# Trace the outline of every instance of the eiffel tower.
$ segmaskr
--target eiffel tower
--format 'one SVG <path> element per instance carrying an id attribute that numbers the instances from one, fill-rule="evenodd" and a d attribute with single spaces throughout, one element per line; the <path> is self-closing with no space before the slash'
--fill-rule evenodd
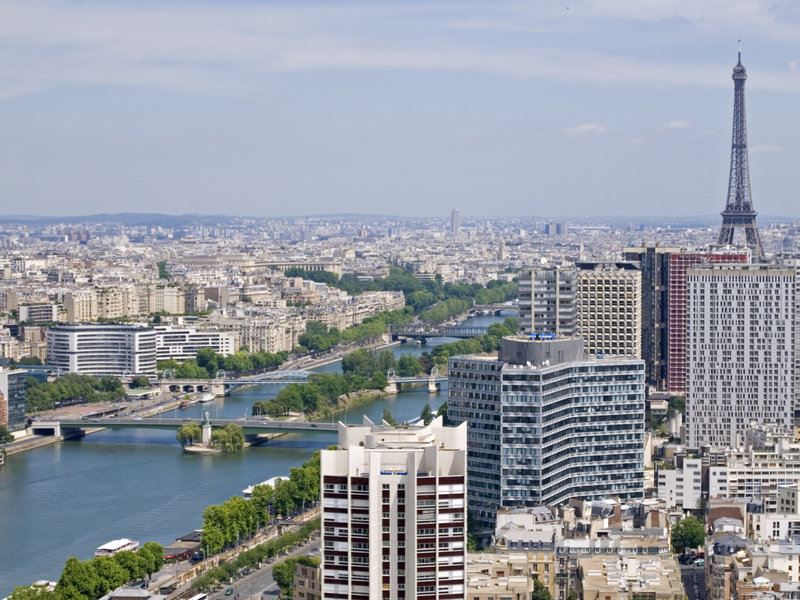
<path id="1" fill-rule="evenodd" d="M 765 257 L 756 224 L 756 213 L 753 208 L 750 185 L 748 160 L 744 89 L 747 76 L 746 71 L 741 62 L 741 43 L 740 41 L 737 65 L 733 69 L 732 77 L 734 82 L 734 106 L 729 187 L 725 210 L 721 214 L 723 219 L 717 245 L 733 245 L 734 231 L 738 226 L 744 229 L 747 244 L 751 249 L 754 261 L 765 262 Z"/>

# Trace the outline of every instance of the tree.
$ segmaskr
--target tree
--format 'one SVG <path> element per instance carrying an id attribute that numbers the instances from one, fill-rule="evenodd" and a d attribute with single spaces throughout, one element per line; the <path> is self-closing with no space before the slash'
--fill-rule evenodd
<path id="1" fill-rule="evenodd" d="M 36 356 L 22 356 L 17 362 L 17 364 L 22 365 L 41 365 L 43 364 L 40 358 Z"/>
<path id="2" fill-rule="evenodd" d="M 47 590 L 46 586 L 34 585 L 29 586 L 17 586 L 8 597 L 7 600 L 48 600 L 56 597 L 54 593 Z"/>
<path id="3" fill-rule="evenodd" d="M 694 548 L 699 546 L 705 541 L 705 526 L 701 521 L 691 516 L 687 516 L 679 521 L 673 526 L 671 534 L 672 540 L 672 547 L 675 552 L 682 552 L 686 548 Z"/>
<path id="4" fill-rule="evenodd" d="M 275 491 L 273 501 L 273 506 L 276 513 L 285 517 L 290 514 L 292 510 L 296 507 L 296 499 L 298 495 L 298 489 L 296 484 L 290 480 L 280 479 L 275 483 Z"/>
<path id="5" fill-rule="evenodd" d="M 427 402 L 421 412 L 420 416 L 423 421 L 425 425 L 429 425 L 432 421 L 434 417 L 430 406 Z"/>
<path id="6" fill-rule="evenodd" d="M 117 553 L 112 557 L 118 565 L 128 573 L 128 581 L 138 580 L 143 578 L 148 574 L 147 569 L 147 561 L 144 556 L 141 556 L 134 552 L 129 550 L 125 550 Z"/>
<path id="7" fill-rule="evenodd" d="M 101 556 L 96 558 L 92 561 L 96 572 L 103 582 L 104 594 L 123 585 L 128 582 L 128 572 L 124 569 L 110 556 Z"/>
<path id="8" fill-rule="evenodd" d="M 185 424 L 180 427 L 177 433 L 176 438 L 183 447 L 185 447 L 202 439 L 202 431 L 200 426 L 197 423 L 191 422 Z"/>
<path id="9" fill-rule="evenodd" d="M 373 354 L 362 348 L 349 353 L 343 356 L 341 366 L 343 374 L 352 373 L 368 378 L 372 376 L 376 369 L 376 361 Z"/>
<path id="10" fill-rule="evenodd" d="M 378 354 L 377 361 L 377 370 L 383 374 L 387 374 L 389 370 L 396 368 L 396 363 L 393 351 L 387 349 L 382 351 Z"/>
<path id="11" fill-rule="evenodd" d="M 536 579 L 534 582 L 534 589 L 531 595 L 531 600 L 552 600 L 551 595 L 547 587 L 540 580 Z"/>
<path id="12" fill-rule="evenodd" d="M 94 600 L 101 596 L 97 593 L 102 591 L 102 583 L 91 562 L 82 562 L 73 556 L 67 560 L 56 587 L 56 591 L 60 598 L 64 600 Z"/>
<path id="13" fill-rule="evenodd" d="M 258 524 L 266 524 L 270 522 L 272 516 L 270 510 L 273 501 L 275 490 L 271 485 L 258 485 L 253 488 L 251 500 L 254 506 L 254 511 Z"/>
<path id="14" fill-rule="evenodd" d="M 413 355 L 406 353 L 401 356 L 397 363 L 397 375 L 402 377 L 417 376 L 422 369 L 422 366 L 418 360 Z"/>
<path id="15" fill-rule="evenodd" d="M 294 575 L 296 568 L 297 559 L 293 557 L 274 565 L 272 569 L 272 576 L 281 589 L 282 593 L 287 591 L 292 587 Z"/>
<path id="16" fill-rule="evenodd" d="M 149 387 L 150 383 L 148 377 L 140 375 L 132 378 L 132 379 L 129 385 L 132 389 Z"/>
<path id="17" fill-rule="evenodd" d="M 383 410 L 382 416 L 382 420 L 389 424 L 389 425 L 396 426 L 398 425 L 398 423 L 393 416 L 391 411 L 388 406 L 385 406 Z"/>
<path id="18" fill-rule="evenodd" d="M 218 357 L 212 348 L 200 348 L 196 354 L 196 363 L 200 368 L 204 368 L 210 377 L 215 377 L 218 370 L 219 370 L 218 361 Z"/>
<path id="19" fill-rule="evenodd" d="M 12 442 L 15 438 L 8 428 L 4 425 L 0 425 L 0 444 L 4 444 Z"/>
<path id="20" fill-rule="evenodd" d="M 148 574 L 152 574 L 158 572 L 164 564 L 164 551 L 162 546 L 156 542 L 147 542 L 138 550 L 138 554 L 144 557 L 148 562 L 146 569 Z"/>

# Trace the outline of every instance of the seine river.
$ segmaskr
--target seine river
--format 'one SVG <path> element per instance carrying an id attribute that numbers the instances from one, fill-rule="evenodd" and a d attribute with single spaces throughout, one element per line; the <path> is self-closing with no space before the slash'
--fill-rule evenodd
<path id="1" fill-rule="evenodd" d="M 77 441 L 69 441 L 7 457 L 5 466 L 0 469 L 0 599 L 17 587 L 39 579 L 57 580 L 68 556 L 90 559 L 96 547 L 110 540 L 126 536 L 144 542 L 155 541 L 167 546 L 178 536 L 202 527 L 202 513 L 205 506 L 222 503 L 248 486 L 278 475 L 288 475 L 290 468 L 301 464 L 316 451 L 336 442 L 335 433 L 309 432 L 285 435 L 266 445 L 249 448 L 239 455 L 198 456 L 183 454 L 173 431 L 121 429 L 98 432 Z M 434 411 L 446 400 L 446 383 L 440 392 L 430 393 L 424 388 L 380 399 L 346 414 L 346 422 L 359 423 L 364 414 L 377 423 L 386 405 L 399 422 L 416 418 L 428 402 Z M 205 404 L 212 416 L 237 418 L 248 414 L 254 402 L 273 396 L 279 389 L 275 384 L 264 384 Z M 441 341 L 433 340 L 426 346 L 408 344 L 392 348 L 398 357 L 405 353 L 419 354 Z M 464 325 L 485 326 L 500 319 L 492 316 L 469 319 Z M 176 415 L 200 419 L 201 406 L 174 411 Z M 340 370 L 339 362 L 317 370 L 322 371 Z"/>

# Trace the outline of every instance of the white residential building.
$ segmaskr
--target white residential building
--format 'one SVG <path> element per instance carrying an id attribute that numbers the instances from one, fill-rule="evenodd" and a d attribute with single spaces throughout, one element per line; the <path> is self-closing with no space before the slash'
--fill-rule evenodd
<path id="1" fill-rule="evenodd" d="M 156 334 L 156 356 L 158 361 L 173 359 L 179 361 L 195 358 L 199 349 L 203 348 L 211 348 L 216 354 L 227 356 L 235 353 L 238 348 L 237 335 L 234 331 L 202 330 L 170 326 L 156 326 L 155 330 Z"/>
<path id="2" fill-rule="evenodd" d="M 156 334 L 152 328 L 138 325 L 105 323 L 101 324 L 75 324 L 54 326 L 47 331 L 47 364 L 63 371 L 97 376 L 154 373 L 156 368 Z"/>
<path id="3" fill-rule="evenodd" d="M 687 273 L 688 296 L 687 301 L 687 444 L 691 449 L 706 444 L 720 448 L 742 446 L 744 430 L 753 421 L 774 423 L 787 427 L 793 425 L 795 346 L 795 268 L 767 265 L 716 265 L 692 266 Z"/>
<path id="4" fill-rule="evenodd" d="M 441 417 L 424 427 L 396 427 L 375 425 L 365 418 L 363 426 L 339 425 L 338 450 L 323 450 L 321 458 L 322 490 L 323 598 L 361 600 L 416 598 L 420 600 L 465 599 L 466 518 L 466 426 L 443 428 Z"/>

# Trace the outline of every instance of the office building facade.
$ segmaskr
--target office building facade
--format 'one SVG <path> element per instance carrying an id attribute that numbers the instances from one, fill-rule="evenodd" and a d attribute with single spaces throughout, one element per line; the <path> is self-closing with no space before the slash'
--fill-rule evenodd
<path id="1" fill-rule="evenodd" d="M 25 428 L 26 424 L 26 409 L 27 391 L 26 378 L 28 374 L 26 370 L 22 369 L 4 369 L 0 367 L 0 394 L 4 399 L 4 403 L 6 407 L 5 414 L 5 422 L 0 422 L 0 424 L 6 425 L 10 430 L 15 431 Z"/>
<path id="2" fill-rule="evenodd" d="M 424 600 L 465 599 L 466 527 L 466 425 L 444 428 L 440 417 L 427 426 L 393 427 L 373 424 L 365 417 L 363 426 L 339 425 L 338 450 L 323 450 L 321 454 L 322 500 L 322 597 L 328 599 L 370 600 L 403 598 Z"/>
<path id="3" fill-rule="evenodd" d="M 752 422 L 770 423 L 789 428 L 793 427 L 795 348 L 795 268 L 770 265 L 718 265 L 697 265 L 687 270 L 687 445 L 692 449 L 707 444 L 718 448 L 743 446 L 745 432 Z"/>
<path id="4" fill-rule="evenodd" d="M 452 357 L 448 360 L 448 418 L 458 424 L 467 423 L 469 483 L 468 504 L 470 512 L 482 531 L 494 531 L 496 512 L 499 508 L 558 504 L 572 498 L 595 498 L 610 494 L 626 498 L 642 497 L 645 399 L 644 361 L 632 358 L 587 359 L 581 338 L 542 340 L 521 336 L 504 338 L 498 358 L 483 355 Z"/>
<path id="5" fill-rule="evenodd" d="M 61 325 L 50 328 L 47 332 L 47 364 L 53 368 L 68 372 L 99 376 L 109 375 L 114 376 L 156 373 L 156 333 L 152 328 L 127 324 L 102 323 L 104 324 L 83 324 Z"/>
<path id="6" fill-rule="evenodd" d="M 680 252 L 680 248 L 663 246 L 659 244 L 625 248 L 622 259 L 636 262 L 642 274 L 642 313 L 641 346 L 642 356 L 646 364 L 646 379 L 647 383 L 660 389 L 665 389 L 668 376 L 667 362 L 669 342 L 668 327 L 669 301 L 669 258 L 672 254 Z"/>

